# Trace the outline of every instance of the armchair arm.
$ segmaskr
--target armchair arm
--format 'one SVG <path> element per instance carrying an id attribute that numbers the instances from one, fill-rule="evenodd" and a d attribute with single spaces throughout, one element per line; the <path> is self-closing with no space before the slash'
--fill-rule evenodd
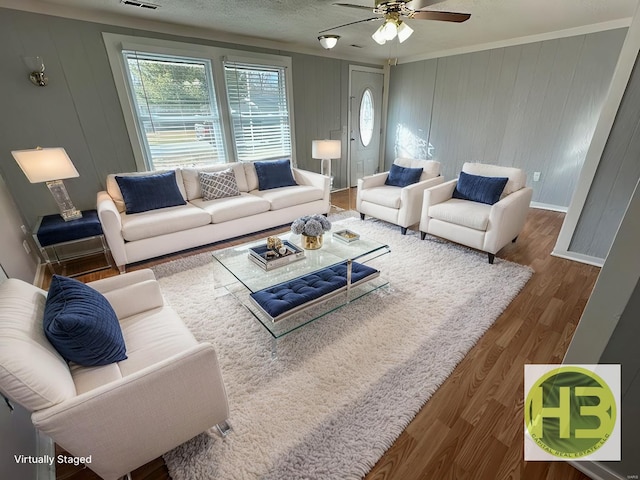
<path id="1" fill-rule="evenodd" d="M 528 212 L 533 192 L 532 188 L 525 187 L 515 192 L 510 194 L 493 205 L 490 212 L 488 226 L 485 237 L 483 250 L 491 253 L 495 253 L 519 235 L 524 226 Z"/>
<path id="2" fill-rule="evenodd" d="M 419 222 L 422 209 L 423 196 L 425 191 L 430 188 L 444 183 L 444 176 L 439 176 L 415 183 L 402 188 L 401 193 L 400 207 L 398 215 L 398 223 L 400 226 L 407 227 Z"/>
<path id="3" fill-rule="evenodd" d="M 388 176 L 388 172 L 382 172 L 374 175 L 366 176 L 357 180 L 356 210 L 361 212 L 362 200 L 362 191 L 366 189 L 377 187 L 384 185 L 386 180 Z"/>
<path id="4" fill-rule="evenodd" d="M 428 232 L 428 225 L 430 218 L 428 215 L 428 211 L 431 206 L 437 204 L 442 203 L 452 198 L 453 193 L 457 184 L 457 179 L 454 179 L 424 190 L 422 202 L 422 208 L 420 216 L 420 223 L 419 230 L 422 232 Z"/>
<path id="5" fill-rule="evenodd" d="M 105 190 L 97 193 L 97 210 L 104 234 L 112 255 L 117 266 L 126 266 L 127 260 L 123 237 L 121 232 L 122 228 L 120 213 L 110 195 Z"/>
<path id="6" fill-rule="evenodd" d="M 106 384 L 48 409 L 33 413 L 32 420 L 36 427 L 51 436 L 53 440 L 74 456 L 92 456 L 91 469 L 105 479 L 115 479 L 144 464 L 211 427 L 227 419 L 229 414 L 225 389 L 215 352 L 211 344 L 204 343 L 117 381 Z"/>

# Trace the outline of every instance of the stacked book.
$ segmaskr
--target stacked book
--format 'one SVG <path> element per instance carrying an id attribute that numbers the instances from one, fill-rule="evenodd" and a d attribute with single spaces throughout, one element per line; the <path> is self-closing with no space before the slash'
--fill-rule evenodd
<path id="1" fill-rule="evenodd" d="M 305 257 L 305 253 L 303 249 L 285 240 L 283 242 L 283 247 L 279 252 L 268 248 L 266 243 L 249 248 L 249 259 L 264 269 L 268 271 L 275 268 L 283 266 L 302 259 Z"/>

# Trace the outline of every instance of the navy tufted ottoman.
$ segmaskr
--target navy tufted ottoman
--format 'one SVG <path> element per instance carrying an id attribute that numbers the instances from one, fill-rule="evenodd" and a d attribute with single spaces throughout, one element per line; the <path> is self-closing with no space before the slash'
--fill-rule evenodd
<path id="1" fill-rule="evenodd" d="M 256 292 L 251 294 L 251 298 L 261 310 L 275 321 L 279 320 L 299 310 L 303 306 L 345 290 L 347 286 L 347 263 L 342 263 L 324 269 Z M 378 276 L 380 271 L 359 263 L 352 262 L 351 279 L 351 286 Z"/>

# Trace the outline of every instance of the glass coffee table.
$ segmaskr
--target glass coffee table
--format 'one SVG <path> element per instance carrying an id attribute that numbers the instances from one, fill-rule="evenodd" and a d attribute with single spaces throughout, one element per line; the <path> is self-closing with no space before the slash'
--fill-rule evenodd
<path id="1" fill-rule="evenodd" d="M 335 310 L 388 284 L 388 281 L 377 275 L 365 281 L 350 284 L 351 261 L 362 264 L 390 252 L 389 246 L 373 240 L 364 238 L 348 243 L 334 237 L 331 231 L 324 234 L 323 246 L 316 250 L 304 250 L 305 255 L 303 259 L 267 271 L 249 258 L 250 248 L 265 244 L 266 239 L 245 243 L 212 253 L 216 263 L 232 274 L 223 281 L 224 287 L 240 301 L 272 336 L 272 354 L 275 358 L 277 351 L 277 340 Z M 275 320 L 252 299 L 252 294 L 281 285 L 296 279 L 304 279 L 308 276 L 342 264 L 347 264 L 347 286 L 343 290 L 298 307 L 290 314 L 281 319 Z M 301 245 L 300 235 L 288 233 L 276 236 L 297 246 Z M 225 275 L 217 275 L 220 279 Z"/>

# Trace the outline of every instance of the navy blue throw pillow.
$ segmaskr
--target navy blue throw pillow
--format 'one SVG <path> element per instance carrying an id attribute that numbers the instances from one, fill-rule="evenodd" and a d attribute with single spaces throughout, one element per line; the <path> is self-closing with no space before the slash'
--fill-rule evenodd
<path id="1" fill-rule="evenodd" d="M 412 168 L 404 167 L 394 164 L 392 164 L 387 178 L 385 182 L 386 185 L 401 187 L 405 187 L 418 182 L 423 172 L 423 168 Z"/>
<path id="2" fill-rule="evenodd" d="M 120 325 L 113 309 L 106 298 L 99 292 L 79 281 L 54 274 L 48 293 L 44 312 L 43 327 L 47 338 L 65 360 L 85 366 L 97 366 L 109 364 L 127 359 L 125 344 Z"/>
<path id="3" fill-rule="evenodd" d="M 125 204 L 126 213 L 129 214 L 139 213 L 156 209 L 182 205 L 187 204 L 178 187 L 174 170 L 164 173 L 140 176 L 116 176 L 115 178 L 121 191 Z"/>
<path id="4" fill-rule="evenodd" d="M 489 177 L 473 175 L 461 172 L 455 189 L 453 193 L 453 198 L 468 200 L 492 205 L 499 201 L 502 193 L 508 181 L 508 177 Z"/>
<path id="5" fill-rule="evenodd" d="M 289 159 L 279 159 L 281 160 L 259 161 L 254 163 L 258 180 L 259 190 L 265 190 L 282 187 L 297 185 L 293 177 L 293 176 Z"/>

